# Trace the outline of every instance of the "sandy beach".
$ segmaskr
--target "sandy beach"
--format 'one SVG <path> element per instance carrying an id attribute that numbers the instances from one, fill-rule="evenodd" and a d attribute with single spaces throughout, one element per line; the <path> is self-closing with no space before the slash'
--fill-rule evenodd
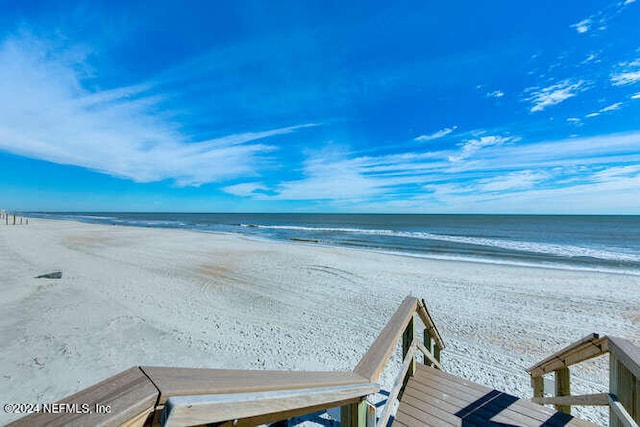
<path id="1" fill-rule="evenodd" d="M 183 230 L 95 225 L 69 221 L 31 219 L 28 226 L 0 226 L 0 392 L 3 402 L 52 402 L 132 366 L 145 365 L 249 369 L 352 370 L 405 296 L 410 294 L 426 299 L 447 345 L 442 357 L 445 370 L 528 399 L 532 395 L 526 368 L 555 351 L 592 332 L 622 336 L 640 345 L 640 276 L 424 259 L 292 242 L 261 241 L 235 235 L 201 233 Z M 575 369 L 571 384 L 576 393 L 607 390 L 608 358 Z M 602 411 L 576 409 L 573 413 L 603 424 Z M 62 279 L 34 279 L 39 274 L 62 270 Z M 394 374 L 393 367 L 381 378 L 388 387 Z M 17 417 L 0 412 L 0 424 Z"/>

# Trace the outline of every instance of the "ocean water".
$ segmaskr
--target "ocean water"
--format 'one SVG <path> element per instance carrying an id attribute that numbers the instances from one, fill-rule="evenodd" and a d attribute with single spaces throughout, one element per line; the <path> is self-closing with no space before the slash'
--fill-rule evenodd
<path id="1" fill-rule="evenodd" d="M 640 274 L 640 216 L 553 216 L 531 215 L 396 215 L 374 214 L 247 214 L 225 213 L 46 213 L 29 213 L 34 217 L 77 220 L 85 222 L 135 226 L 190 229 L 205 232 L 217 232 L 234 233 L 261 238 L 301 242 L 312 244 L 348 247 L 422 257 L 524 265 L 541 265 L 562 268 L 584 269 L 634 274 Z"/>

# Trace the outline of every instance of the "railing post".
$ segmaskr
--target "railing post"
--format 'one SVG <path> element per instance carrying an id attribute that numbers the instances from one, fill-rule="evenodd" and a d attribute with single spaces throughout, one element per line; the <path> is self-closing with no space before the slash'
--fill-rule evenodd
<path id="1" fill-rule="evenodd" d="M 414 316 L 413 313 L 406 328 L 403 333 L 402 340 L 402 360 L 404 360 L 408 353 L 414 338 Z M 409 378 L 415 374 L 416 366 L 416 359 L 415 352 L 412 361 L 403 380 L 403 384 L 398 396 L 399 400 L 402 396 L 405 388 L 409 380 Z"/>
<path id="2" fill-rule="evenodd" d="M 554 371 L 555 377 L 555 386 L 556 396 L 570 396 L 570 375 L 569 368 L 562 368 Z M 569 414 L 571 413 L 571 405 L 555 405 L 557 411 Z"/>
<path id="3" fill-rule="evenodd" d="M 542 376 L 540 376 L 532 378 L 533 395 L 535 397 L 544 397 L 544 379 Z"/>
<path id="4" fill-rule="evenodd" d="M 609 392 L 617 397 L 618 393 L 618 361 L 614 354 L 609 353 L 610 363 L 610 371 L 609 388 Z M 621 427 L 622 425 L 620 421 L 611 407 L 609 410 L 610 427 Z"/>
<path id="5" fill-rule="evenodd" d="M 347 405 L 341 407 L 341 427 L 366 427 L 367 409 L 367 403 L 366 398 L 358 402 L 353 404 Z"/>
<path id="6" fill-rule="evenodd" d="M 610 353 L 610 382 L 609 387 L 610 393 L 615 395 L 617 399 L 637 424 L 640 420 L 640 398 L 638 395 L 640 392 L 640 382 L 614 354 Z M 610 425 L 614 427 L 622 426 L 622 424 L 610 409 Z"/>
<path id="7" fill-rule="evenodd" d="M 434 346 L 434 350 L 433 354 L 435 359 L 440 363 L 441 361 L 441 347 L 436 343 Z"/>
<path id="8" fill-rule="evenodd" d="M 403 334 L 402 343 L 402 359 L 404 360 L 410 348 L 414 338 L 414 316 L 412 315 L 410 320 Z M 408 376 L 414 376 L 416 368 L 415 365 L 415 355 L 413 361 L 410 367 L 408 372 Z"/>
<path id="9" fill-rule="evenodd" d="M 423 339 L 424 345 L 429 352 L 430 350 L 433 354 L 433 341 L 429 332 L 428 328 L 424 328 L 423 333 Z M 432 366 L 432 364 L 425 354 L 423 358 L 424 362 L 424 364 L 428 366 Z"/>

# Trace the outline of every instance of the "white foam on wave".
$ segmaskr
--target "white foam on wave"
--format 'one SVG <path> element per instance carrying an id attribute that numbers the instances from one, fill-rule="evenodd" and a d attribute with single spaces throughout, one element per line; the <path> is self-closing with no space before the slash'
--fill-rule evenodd
<path id="1" fill-rule="evenodd" d="M 345 228 L 292 226 L 241 224 L 241 226 L 246 227 L 267 229 L 309 231 L 320 232 L 337 232 L 357 234 L 399 237 L 427 240 L 432 240 L 466 244 L 549 255 L 573 258 L 580 257 L 586 257 L 610 261 L 640 262 L 640 255 L 628 254 L 601 249 L 597 249 L 571 245 L 512 240 L 438 234 L 425 232 L 414 232 L 380 229 Z"/>

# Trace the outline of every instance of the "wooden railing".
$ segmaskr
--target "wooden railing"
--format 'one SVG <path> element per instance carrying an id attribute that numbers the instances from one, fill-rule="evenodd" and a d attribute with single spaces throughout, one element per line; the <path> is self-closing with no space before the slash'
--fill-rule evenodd
<path id="1" fill-rule="evenodd" d="M 554 404 L 557 410 L 569 414 L 572 406 L 610 406 L 610 425 L 614 427 L 622 426 L 629 427 L 637 427 L 640 420 L 640 349 L 627 340 L 616 337 L 600 336 L 594 333 L 553 354 L 527 370 L 530 374 L 534 391 L 533 402 L 541 404 Z M 609 393 L 582 395 L 571 395 L 570 382 L 570 366 L 605 354 L 609 352 L 610 366 Z M 555 379 L 555 397 L 545 397 L 544 382 L 544 375 L 553 372 Z"/>
<path id="2" fill-rule="evenodd" d="M 415 372 L 416 350 L 423 352 L 425 363 L 440 369 L 440 352 L 445 345 L 433 322 L 424 302 L 407 296 L 353 372 L 254 371 L 158 367 L 134 367 L 57 402 L 51 411 L 40 411 L 8 424 L 13 427 L 28 426 L 40 426 L 87 425 L 140 427 L 145 426 L 181 426 L 219 423 L 224 426 L 245 427 L 272 423 L 335 407 L 341 406 L 341 424 L 346 427 L 365 427 L 386 426 L 395 400 L 401 392 L 406 381 Z M 367 397 L 379 391 L 378 379 L 402 336 L 404 361 L 399 375 L 378 421 L 367 405 Z M 424 345 L 414 336 L 416 313 L 424 324 Z"/>
<path id="3" fill-rule="evenodd" d="M 381 373 L 387 364 L 401 338 L 403 363 L 400 371 L 391 390 L 381 414 L 376 423 L 377 427 L 386 427 L 388 422 L 395 402 L 400 396 L 409 377 L 415 374 L 416 350 L 420 350 L 423 354 L 425 364 L 441 369 L 440 360 L 440 354 L 445 345 L 435 325 L 424 301 L 413 297 L 407 297 L 389 321 L 383 330 L 356 367 L 353 372 L 367 379 L 371 382 L 377 382 Z M 342 412 L 348 415 L 342 417 L 343 426 L 352 427 L 355 419 L 359 420 L 357 426 L 365 426 L 362 422 L 366 417 L 366 402 L 356 403 Z M 419 316 L 425 327 L 423 333 L 424 345 L 415 336 L 415 313 Z M 358 417 L 348 417 L 354 413 L 358 413 Z"/>
<path id="4" fill-rule="evenodd" d="M 378 384 L 371 384 L 364 378 L 351 372 L 305 372 L 283 371 L 232 370 L 162 367 L 135 367 L 61 400 L 54 409 L 55 413 L 41 411 L 18 420 L 9 425 L 13 427 L 32 426 L 60 426 L 64 425 L 95 426 L 195 425 L 232 420 L 239 426 L 252 426 L 274 422 L 324 409 L 360 401 L 363 397 L 379 390 Z M 230 402 L 236 412 L 228 411 Z M 108 409 L 103 412 L 97 411 L 97 407 Z"/>

